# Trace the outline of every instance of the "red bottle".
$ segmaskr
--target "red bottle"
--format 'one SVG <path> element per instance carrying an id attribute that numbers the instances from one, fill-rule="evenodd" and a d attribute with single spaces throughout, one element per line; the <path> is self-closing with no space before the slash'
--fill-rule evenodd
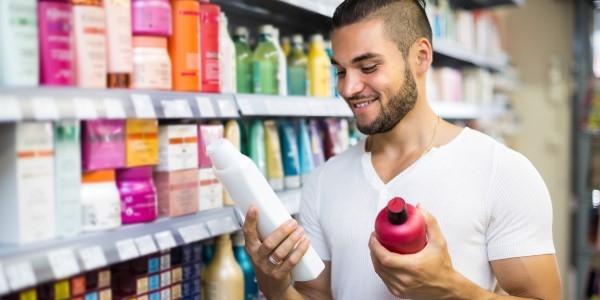
<path id="1" fill-rule="evenodd" d="M 401 197 L 395 197 L 389 201 L 386 207 L 380 211 L 375 221 L 375 229 L 376 237 L 383 246 L 390 251 L 402 254 L 410 254 L 418 252 L 424 248 L 427 243 L 426 236 L 426 228 L 424 218 L 415 207 L 407 203 Z"/>
<path id="2" fill-rule="evenodd" d="M 219 33 L 220 11 L 220 6 L 211 3 L 207 0 L 200 0 L 200 45 L 201 81 L 201 92 L 220 93 L 219 47 Z"/>

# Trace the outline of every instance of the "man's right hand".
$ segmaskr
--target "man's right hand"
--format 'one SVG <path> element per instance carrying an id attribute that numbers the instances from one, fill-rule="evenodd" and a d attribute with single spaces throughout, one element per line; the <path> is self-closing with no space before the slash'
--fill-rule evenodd
<path id="1" fill-rule="evenodd" d="M 243 225 L 243 230 L 245 238 L 245 248 L 252 261 L 259 288 L 270 299 L 283 299 L 291 286 L 292 281 L 291 270 L 297 265 L 308 249 L 310 245 L 309 237 L 304 236 L 304 229 L 298 225 L 296 220 L 291 219 L 282 224 L 268 236 L 263 239 L 259 236 L 257 225 L 258 223 L 258 210 L 255 205 L 251 205 L 247 211 L 245 221 Z"/>

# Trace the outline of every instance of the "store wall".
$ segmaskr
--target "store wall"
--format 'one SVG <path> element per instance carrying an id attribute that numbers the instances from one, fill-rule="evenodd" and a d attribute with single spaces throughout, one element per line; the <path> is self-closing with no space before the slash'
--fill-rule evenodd
<path id="1" fill-rule="evenodd" d="M 573 22 L 572 1 L 562 0 L 526 0 L 522 7 L 503 9 L 499 12 L 503 45 L 520 74 L 521 87 L 511 95 L 512 102 L 517 113 L 521 119 L 521 131 L 510 140 L 515 149 L 528 157 L 542 175 L 550 191 L 552 197 L 554 216 L 553 233 L 565 294 L 564 298 L 568 299 L 567 276 L 569 271 L 570 231 L 571 190 L 570 185 L 571 163 L 571 92 L 570 88 L 572 80 L 568 69 L 572 60 Z"/>

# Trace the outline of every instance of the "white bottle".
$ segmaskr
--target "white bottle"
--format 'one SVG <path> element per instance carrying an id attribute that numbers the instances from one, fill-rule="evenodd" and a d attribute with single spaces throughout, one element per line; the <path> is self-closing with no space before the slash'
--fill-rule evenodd
<path id="1" fill-rule="evenodd" d="M 287 86 L 288 81 L 287 76 L 287 59 L 281 47 L 279 40 L 279 29 L 275 27 L 272 27 L 272 40 L 277 50 L 279 58 L 278 59 L 279 63 L 278 70 L 278 74 L 277 74 L 279 82 L 279 95 L 283 96 L 287 96 L 288 87 Z"/>
<path id="2" fill-rule="evenodd" d="M 236 93 L 236 57 L 235 46 L 228 32 L 228 19 L 222 11 L 220 15 L 219 32 L 220 70 L 220 89 L 221 93 Z"/>
<path id="3" fill-rule="evenodd" d="M 213 163 L 213 169 L 215 174 L 230 195 L 239 209 L 245 214 L 251 204 L 255 203 L 259 211 L 258 228 L 259 234 L 263 238 L 269 235 L 283 223 L 292 218 L 252 160 L 243 154 L 228 141 L 224 139 L 219 139 L 207 146 L 207 152 Z M 307 281 L 317 278 L 324 268 L 324 264 L 311 245 L 300 262 L 292 269 L 292 276 L 295 281 Z"/>

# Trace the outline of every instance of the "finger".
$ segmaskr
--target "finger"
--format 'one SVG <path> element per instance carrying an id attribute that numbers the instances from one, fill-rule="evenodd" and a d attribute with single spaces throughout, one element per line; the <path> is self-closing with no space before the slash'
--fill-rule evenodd
<path id="1" fill-rule="evenodd" d="M 436 219 L 433 215 L 426 210 L 422 204 L 417 204 L 417 207 L 420 212 L 424 218 L 426 225 L 426 230 L 428 241 L 428 242 L 433 241 L 439 240 L 441 237 L 443 240 L 443 235 Z"/>
<path id="2" fill-rule="evenodd" d="M 369 247 L 371 251 L 372 256 L 381 267 L 396 268 L 401 268 L 405 266 L 411 262 L 415 258 L 410 256 L 415 254 L 400 254 L 387 250 L 378 240 L 374 232 L 373 232 L 369 240 Z"/>
<path id="3" fill-rule="evenodd" d="M 258 232 L 257 228 L 258 214 L 258 208 L 253 204 L 251 204 L 248 209 L 242 229 L 244 234 L 246 251 L 249 253 L 253 253 L 257 250 L 261 243 Z"/>
<path id="4" fill-rule="evenodd" d="M 308 236 L 304 235 L 294 248 L 289 255 L 283 262 L 280 271 L 288 273 L 297 265 L 308 250 L 310 246 L 310 239 Z"/>
<path id="5" fill-rule="evenodd" d="M 297 221 L 293 219 L 289 219 L 281 225 L 267 237 L 263 241 L 258 250 L 258 254 L 266 258 L 269 255 L 298 227 Z M 281 257 L 272 257 L 278 260 L 276 261 L 280 261 L 284 256 Z"/>
<path id="6" fill-rule="evenodd" d="M 304 230 L 302 227 L 298 226 L 284 241 L 280 243 L 277 247 L 271 254 L 271 255 L 275 260 L 280 261 L 286 260 L 286 259 L 292 252 L 304 235 Z"/>

